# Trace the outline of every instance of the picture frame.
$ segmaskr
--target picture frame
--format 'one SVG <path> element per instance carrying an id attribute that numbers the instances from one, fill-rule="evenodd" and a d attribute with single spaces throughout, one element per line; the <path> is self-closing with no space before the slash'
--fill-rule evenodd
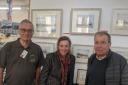
<path id="1" fill-rule="evenodd" d="M 43 52 L 44 56 L 45 59 L 47 54 L 55 51 L 55 43 L 43 42 L 36 42 L 36 44 L 40 46 Z"/>
<path id="2" fill-rule="evenodd" d="M 75 55 L 76 59 L 76 63 L 83 63 L 87 64 L 88 63 L 88 59 L 91 55 L 93 52 L 93 47 L 88 45 L 76 45 L 78 44 L 72 46 L 72 53 Z"/>
<path id="3" fill-rule="evenodd" d="M 128 48 L 124 47 L 111 47 L 111 50 L 121 55 L 125 58 L 126 58 L 126 59 L 128 63 Z"/>
<path id="4" fill-rule="evenodd" d="M 77 74 L 76 83 L 79 85 L 85 85 L 86 74 L 87 70 L 83 69 L 77 69 Z"/>
<path id="5" fill-rule="evenodd" d="M 74 83 L 78 84 L 79 85 L 80 84 L 78 78 L 78 70 L 81 69 L 87 71 L 87 64 L 81 63 L 75 63 L 74 76 Z M 82 76 L 86 76 L 86 72 L 85 75 Z"/>
<path id="6" fill-rule="evenodd" d="M 34 33 L 34 37 L 50 38 L 57 38 L 61 36 L 62 26 L 62 14 L 63 10 L 61 9 L 33 9 L 31 10 L 32 16 L 31 14 L 31 19 L 34 25 L 34 31 L 35 29 Z"/>
<path id="7" fill-rule="evenodd" d="M 125 9 L 121 8 L 116 8 L 118 9 L 113 9 L 112 12 L 112 20 L 111 31 L 110 29 L 111 33 L 111 34 L 120 35 L 128 35 L 128 7 L 127 9 L 123 8 Z"/>
<path id="8" fill-rule="evenodd" d="M 71 11 L 71 16 L 70 14 L 71 18 L 71 22 L 70 20 L 71 24 L 70 27 L 71 31 L 70 29 L 71 34 L 93 34 L 99 30 L 100 22 L 101 13 L 101 9 L 99 8 L 72 8 Z"/>

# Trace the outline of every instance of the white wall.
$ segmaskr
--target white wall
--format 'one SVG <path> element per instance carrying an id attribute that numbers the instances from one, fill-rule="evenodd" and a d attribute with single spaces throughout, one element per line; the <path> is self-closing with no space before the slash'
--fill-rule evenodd
<path id="1" fill-rule="evenodd" d="M 31 0 L 31 9 L 63 9 L 63 20 L 62 29 L 62 33 L 69 33 L 70 27 L 70 14 L 71 8 L 102 8 L 101 19 L 100 29 L 103 30 L 108 30 L 110 32 L 111 25 L 112 9 L 117 8 L 128 8 L 128 0 Z M 71 37 L 73 44 L 92 45 L 93 45 L 93 35 L 68 35 Z M 128 47 L 128 37 L 126 36 L 113 36 L 112 34 L 112 46 L 124 47 Z M 78 42 L 79 41 L 81 42 Z"/>
<path id="2" fill-rule="evenodd" d="M 34 9 L 63 9 L 63 20 L 62 29 L 62 33 L 70 33 L 70 14 L 71 8 L 102 8 L 101 17 L 100 29 L 102 30 L 106 30 L 110 32 L 111 24 L 112 13 L 112 9 L 117 8 L 128 8 L 128 0 L 31 0 L 31 8 Z M 93 45 L 93 36 L 95 35 L 76 35 L 64 34 L 62 35 L 66 35 L 70 36 L 71 39 L 73 43 L 74 44 L 89 45 Z M 112 46 L 117 47 L 128 47 L 128 36 L 118 36 L 112 35 Z M 74 82 L 76 82 L 77 71 L 76 69 L 86 69 L 86 65 L 85 64 L 81 65 L 83 64 L 76 64 L 75 68 Z M 55 40 L 47 40 L 49 39 L 45 40 L 45 41 L 52 42 L 57 41 Z M 33 39 L 36 41 L 44 41 L 43 38 L 42 40 L 40 39 Z"/>

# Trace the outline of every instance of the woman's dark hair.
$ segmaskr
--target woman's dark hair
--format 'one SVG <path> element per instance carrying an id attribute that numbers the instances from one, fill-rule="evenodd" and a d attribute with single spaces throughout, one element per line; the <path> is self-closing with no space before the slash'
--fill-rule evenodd
<path id="1" fill-rule="evenodd" d="M 71 46 L 71 41 L 69 37 L 65 36 L 61 36 L 58 40 L 57 43 L 57 47 L 58 47 L 60 42 L 64 40 L 67 40 L 69 43 L 70 48 Z"/>

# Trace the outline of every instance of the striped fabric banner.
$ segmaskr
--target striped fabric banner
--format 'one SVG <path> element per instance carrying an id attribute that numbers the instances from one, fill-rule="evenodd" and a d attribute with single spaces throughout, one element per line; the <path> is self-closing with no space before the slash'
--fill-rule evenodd
<path id="1" fill-rule="evenodd" d="M 12 0 L 7 0 L 8 8 L 7 16 L 8 22 L 8 26 L 7 33 L 12 33 Z"/>
<path id="2" fill-rule="evenodd" d="M 12 0 L 7 0 L 8 8 L 9 8 L 7 13 L 7 17 L 9 22 L 12 22 Z"/>

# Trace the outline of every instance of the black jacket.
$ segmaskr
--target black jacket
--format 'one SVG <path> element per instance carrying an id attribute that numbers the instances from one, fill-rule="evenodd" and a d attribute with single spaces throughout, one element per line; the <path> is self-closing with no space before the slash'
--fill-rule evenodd
<path id="1" fill-rule="evenodd" d="M 125 59 L 120 55 L 110 50 L 107 56 L 107 65 L 105 75 L 105 85 L 128 85 L 128 65 L 126 59 Z M 90 70 L 89 70 L 91 67 L 92 63 L 94 59 L 95 56 L 96 58 L 96 54 L 93 54 L 90 58 L 88 62 L 88 68 L 86 78 L 86 79 L 85 83 L 86 81 L 85 85 L 88 85 L 88 81 L 89 75 Z"/>
<path id="2" fill-rule="evenodd" d="M 57 52 L 53 52 L 55 53 L 51 53 L 46 56 L 46 62 L 42 70 L 41 74 L 41 78 L 40 85 L 61 85 L 61 64 L 59 58 L 57 54 Z M 67 84 L 68 85 L 73 85 L 74 70 L 75 62 L 75 57 L 72 55 L 70 55 L 70 63 L 68 72 L 67 81 L 68 79 Z"/>

